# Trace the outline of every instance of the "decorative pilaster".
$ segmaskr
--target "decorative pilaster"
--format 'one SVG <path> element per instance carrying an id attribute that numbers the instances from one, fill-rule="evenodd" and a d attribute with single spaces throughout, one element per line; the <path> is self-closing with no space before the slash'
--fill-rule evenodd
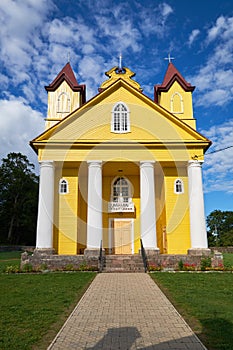
<path id="1" fill-rule="evenodd" d="M 200 254 L 207 253 L 208 247 L 206 227 L 205 219 L 204 204 L 203 190 L 202 177 L 202 162 L 197 160 L 193 160 L 188 162 L 188 172 L 189 194 L 190 221 L 191 245 L 191 249 L 189 249 L 189 254 L 199 255 Z"/>
<path id="2" fill-rule="evenodd" d="M 46 250 L 49 252 L 51 252 L 53 248 L 53 227 L 54 205 L 54 165 L 53 161 L 40 161 L 40 173 L 39 194 L 38 213 L 37 226 L 36 249 Z"/>
<path id="3" fill-rule="evenodd" d="M 94 251 L 98 251 L 100 248 L 100 243 L 102 239 L 102 161 L 88 161 L 88 198 L 87 221 L 87 248 L 85 252 L 86 255 L 95 254 Z M 93 251 L 91 254 L 91 249 Z"/>
<path id="4" fill-rule="evenodd" d="M 157 243 L 156 226 L 156 219 L 155 196 L 155 192 L 154 169 L 154 161 L 140 161 L 140 203 L 141 209 L 140 207 L 141 214 L 140 212 L 141 232 L 141 237 L 144 247 L 147 252 L 154 251 L 158 251 Z"/>

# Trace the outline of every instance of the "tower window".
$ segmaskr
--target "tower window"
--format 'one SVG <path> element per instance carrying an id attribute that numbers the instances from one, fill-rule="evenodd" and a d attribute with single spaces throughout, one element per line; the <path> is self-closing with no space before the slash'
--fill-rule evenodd
<path id="1" fill-rule="evenodd" d="M 70 113 L 71 109 L 70 98 L 69 94 L 65 92 L 63 92 L 59 94 L 57 101 L 57 113 Z"/>
<path id="2" fill-rule="evenodd" d="M 181 179 L 177 179 L 176 181 L 175 179 L 174 186 L 174 192 L 178 194 L 180 193 L 184 193 L 184 188 L 183 181 Z"/>
<path id="3" fill-rule="evenodd" d="M 176 92 L 171 96 L 171 102 L 170 100 L 171 106 L 171 112 L 174 114 L 180 114 L 184 113 L 183 99 L 180 93 Z"/>
<path id="4" fill-rule="evenodd" d="M 113 108 L 112 112 L 112 116 L 111 131 L 115 133 L 125 133 L 130 132 L 130 128 L 129 111 L 127 107 L 123 102 L 118 102 Z"/>
<path id="5" fill-rule="evenodd" d="M 68 185 L 68 181 L 64 179 L 61 179 L 59 183 L 59 193 L 62 194 L 67 194 L 69 191 Z"/>

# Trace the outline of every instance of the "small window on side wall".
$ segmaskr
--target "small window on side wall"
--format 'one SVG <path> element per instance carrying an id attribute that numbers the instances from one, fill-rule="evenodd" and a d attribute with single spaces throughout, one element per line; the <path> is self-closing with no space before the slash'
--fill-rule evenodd
<path id="1" fill-rule="evenodd" d="M 69 191 L 68 185 L 68 181 L 67 180 L 63 178 L 63 179 L 60 180 L 59 185 L 59 193 L 62 194 L 67 194 Z"/>
<path id="2" fill-rule="evenodd" d="M 183 181 L 180 179 L 176 179 L 174 183 L 174 191 L 177 195 L 178 194 L 184 193 L 184 188 Z"/>

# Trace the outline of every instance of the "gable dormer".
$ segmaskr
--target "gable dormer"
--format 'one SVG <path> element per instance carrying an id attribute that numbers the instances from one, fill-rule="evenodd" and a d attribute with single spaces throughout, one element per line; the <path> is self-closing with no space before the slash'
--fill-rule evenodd
<path id="1" fill-rule="evenodd" d="M 85 85 L 79 85 L 76 79 L 69 61 L 63 68 L 57 76 L 50 85 L 45 87 L 48 93 L 48 109 L 45 128 L 47 129 L 54 125 L 76 109 L 82 106 L 86 101 L 86 89 Z"/>
<path id="2" fill-rule="evenodd" d="M 170 62 L 161 85 L 154 85 L 154 99 L 157 103 L 193 128 L 196 129 L 196 121 L 193 117 L 192 91 L 196 88 L 186 81 L 174 65 Z"/>

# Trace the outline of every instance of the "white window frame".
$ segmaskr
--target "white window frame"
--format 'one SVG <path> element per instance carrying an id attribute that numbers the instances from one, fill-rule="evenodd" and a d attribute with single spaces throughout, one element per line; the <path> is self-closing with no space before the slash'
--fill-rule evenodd
<path id="1" fill-rule="evenodd" d="M 64 178 L 61 178 L 59 182 L 59 194 L 63 194 L 61 195 L 68 194 L 69 192 L 69 185 L 68 181 Z M 64 185 L 65 187 L 65 188 L 63 187 Z"/>
<path id="2" fill-rule="evenodd" d="M 174 181 L 174 193 L 177 194 L 183 194 L 184 192 L 184 184 L 182 179 L 178 178 Z M 178 190 L 177 186 L 181 186 L 180 187 L 181 190 Z"/>
<path id="3" fill-rule="evenodd" d="M 111 185 L 111 196 L 110 201 L 112 202 L 116 202 L 118 201 L 114 200 L 116 196 L 114 194 L 114 186 L 115 182 L 119 179 L 124 179 L 126 181 L 128 189 L 128 195 L 127 197 L 122 195 L 122 201 L 126 203 L 128 203 L 132 202 L 132 189 L 131 182 L 124 176 L 118 176 L 114 178 Z M 121 200 L 121 192 L 119 197 L 118 195 L 118 200 Z"/>
<path id="4" fill-rule="evenodd" d="M 111 128 L 111 132 L 118 133 L 126 133 L 130 132 L 130 112 L 127 106 L 124 102 L 119 101 L 113 106 L 112 113 Z M 116 110 L 119 105 L 120 107 L 120 111 L 118 111 Z M 118 117 L 118 122 L 117 120 Z"/>

